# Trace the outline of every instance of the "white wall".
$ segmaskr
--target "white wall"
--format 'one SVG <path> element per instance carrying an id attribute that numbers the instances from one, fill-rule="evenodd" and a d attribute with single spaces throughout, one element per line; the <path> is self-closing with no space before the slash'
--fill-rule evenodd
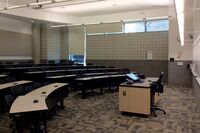
<path id="1" fill-rule="evenodd" d="M 14 19 L 12 19 L 4 17 L 0 17 L 0 30 L 10 31 L 15 32 L 27 34 L 32 34 L 32 24 L 30 23 L 25 22 Z"/>
<path id="2" fill-rule="evenodd" d="M 174 58 L 176 60 L 189 60 L 191 61 L 193 57 L 192 56 L 193 50 L 192 45 L 188 45 L 182 46 L 181 45 L 179 41 L 177 39 L 179 35 L 177 21 L 175 13 L 175 10 L 173 6 L 172 5 L 169 9 L 169 14 L 171 17 L 169 18 L 170 22 L 169 37 L 169 58 Z M 180 58 L 177 57 L 182 57 Z"/>
<path id="3" fill-rule="evenodd" d="M 28 60 L 32 59 L 32 24 L 30 23 L 25 22 L 17 20 L 4 17 L 0 17 L 0 60 Z"/>
<path id="4" fill-rule="evenodd" d="M 87 23 L 91 23 L 108 22 L 120 22 L 122 20 L 133 20 L 137 19 L 150 18 L 155 17 L 168 16 L 168 8 L 162 8 L 160 9 L 143 10 L 138 11 L 134 11 L 121 13 L 117 13 L 105 15 L 101 15 L 85 17 L 82 18 L 82 23 L 87 24 Z"/>
<path id="5" fill-rule="evenodd" d="M 32 19 L 47 21 L 62 23 L 71 24 L 86 24 L 90 23 L 109 22 L 119 22 L 122 20 L 126 20 L 141 19 L 151 17 L 153 17 L 168 16 L 168 8 L 155 9 L 147 10 L 134 11 L 121 13 L 117 13 L 105 15 L 101 15 L 85 17 L 80 17 L 72 16 L 61 14 L 56 13 L 48 12 L 44 10 L 34 10 L 27 8 L 19 8 L 21 9 L 17 9 L 2 11 L 0 12 L 9 15 L 10 15 Z M 1 5 L 1 1 L 0 3 Z"/>
<path id="6" fill-rule="evenodd" d="M 8 15 L 11 15 L 25 18 L 29 18 L 30 20 L 34 19 L 35 20 L 40 20 L 53 22 L 62 23 L 70 24 L 71 23 L 77 23 L 81 21 L 79 17 L 77 17 L 66 15 L 55 13 L 49 12 L 42 10 L 34 10 L 26 8 L 19 8 L 21 9 L 17 9 L 2 11 L 0 12 Z"/>
<path id="7" fill-rule="evenodd" d="M 84 53 L 84 26 L 72 26 L 74 27 L 69 27 L 69 52 L 70 54 L 83 55 Z"/>
<path id="8" fill-rule="evenodd" d="M 193 63 L 197 64 L 196 65 L 196 71 L 200 76 L 200 15 L 199 11 L 195 11 L 194 14 L 194 24 L 193 22 L 194 30 L 194 39 L 193 54 Z"/>
<path id="9" fill-rule="evenodd" d="M 99 24 L 87 25 L 86 28 L 86 33 L 88 34 L 92 33 L 90 34 L 95 33 L 102 33 L 117 32 L 122 32 L 122 23 L 120 22 L 116 22 L 118 23 L 105 23 Z"/>

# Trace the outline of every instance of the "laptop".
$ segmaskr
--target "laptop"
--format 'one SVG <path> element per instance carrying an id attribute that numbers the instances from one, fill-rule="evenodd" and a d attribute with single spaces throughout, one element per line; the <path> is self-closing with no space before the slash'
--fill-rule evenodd
<path id="1" fill-rule="evenodd" d="M 131 79 L 134 83 L 143 83 L 144 81 L 140 79 L 141 78 L 136 75 L 137 74 L 130 73 L 126 75 L 129 77 L 127 78 Z"/>

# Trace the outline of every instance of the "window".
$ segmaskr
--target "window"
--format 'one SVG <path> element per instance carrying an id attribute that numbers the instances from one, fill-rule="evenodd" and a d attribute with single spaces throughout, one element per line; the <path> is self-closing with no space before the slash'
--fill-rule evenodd
<path id="1" fill-rule="evenodd" d="M 141 32 L 145 32 L 145 22 L 135 22 L 133 23 L 125 23 L 125 33 L 130 33 Z"/>
<path id="2" fill-rule="evenodd" d="M 163 19 L 159 20 L 148 20 L 139 22 L 125 23 L 124 25 L 124 29 L 125 33 L 129 33 L 142 32 L 147 32 L 162 31 L 168 31 L 169 29 L 169 21 L 170 20 L 166 19 L 161 20 Z"/>
<path id="3" fill-rule="evenodd" d="M 84 64 L 84 55 L 79 55 L 69 54 L 69 61 L 73 61 L 74 63 L 83 64 Z"/>
<path id="4" fill-rule="evenodd" d="M 169 21 L 167 20 L 155 20 L 151 21 L 147 21 L 146 24 L 146 30 L 147 32 L 156 31 L 168 31 L 169 29 Z"/>

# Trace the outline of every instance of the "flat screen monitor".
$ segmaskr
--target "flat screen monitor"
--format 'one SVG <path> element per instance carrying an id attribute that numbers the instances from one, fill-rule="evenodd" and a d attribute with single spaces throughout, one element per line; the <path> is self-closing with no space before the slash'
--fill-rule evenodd
<path id="1" fill-rule="evenodd" d="M 126 75 L 132 80 L 135 81 L 140 81 L 140 78 L 136 75 L 132 73 L 130 73 Z"/>

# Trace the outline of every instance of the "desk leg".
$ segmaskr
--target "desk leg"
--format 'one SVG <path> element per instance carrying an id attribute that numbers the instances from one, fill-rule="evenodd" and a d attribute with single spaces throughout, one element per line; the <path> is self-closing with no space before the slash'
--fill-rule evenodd
<path id="1" fill-rule="evenodd" d="M 82 89 L 82 99 L 86 98 L 86 90 L 84 86 Z"/>
<path id="2" fill-rule="evenodd" d="M 43 114 L 43 119 L 44 129 L 44 133 L 47 133 L 47 113 L 45 111 Z"/>
<path id="3" fill-rule="evenodd" d="M 101 87 L 100 90 L 100 94 L 103 95 L 103 87 Z"/>
<path id="4" fill-rule="evenodd" d="M 60 108 L 63 109 L 65 108 L 64 104 L 64 100 L 63 98 L 60 102 Z"/>

